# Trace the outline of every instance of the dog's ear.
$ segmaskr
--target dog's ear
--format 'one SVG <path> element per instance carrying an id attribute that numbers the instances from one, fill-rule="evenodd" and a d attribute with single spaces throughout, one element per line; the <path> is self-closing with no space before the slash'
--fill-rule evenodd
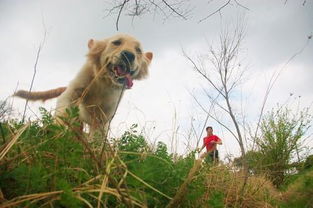
<path id="1" fill-rule="evenodd" d="M 92 39 L 91 38 L 88 42 L 88 45 L 89 51 L 87 55 L 87 56 L 90 60 L 90 61 L 98 66 L 100 66 L 100 61 L 101 53 L 105 50 L 106 46 L 106 41 L 100 41 Z"/>
<path id="2" fill-rule="evenodd" d="M 145 56 L 151 63 L 153 57 L 153 53 L 151 52 L 147 52 L 146 51 Z"/>
<path id="3" fill-rule="evenodd" d="M 148 69 L 149 65 L 151 62 L 153 57 L 153 53 L 151 52 L 146 52 L 145 54 L 144 52 L 143 62 L 141 64 L 140 70 L 136 77 L 134 78 L 139 80 L 144 78 L 148 76 Z"/>
<path id="4" fill-rule="evenodd" d="M 90 39 L 88 42 L 88 46 L 89 50 L 95 45 L 95 40 L 94 39 Z"/>

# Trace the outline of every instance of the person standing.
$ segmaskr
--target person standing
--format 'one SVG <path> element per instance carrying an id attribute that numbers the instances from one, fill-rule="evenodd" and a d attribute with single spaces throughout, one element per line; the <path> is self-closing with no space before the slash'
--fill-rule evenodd
<path id="1" fill-rule="evenodd" d="M 206 157 L 206 161 L 207 160 L 210 162 L 218 162 L 219 160 L 219 156 L 217 148 L 217 145 L 222 145 L 222 140 L 217 136 L 213 134 L 213 129 L 210 125 L 206 128 L 207 136 L 203 138 L 203 144 L 199 151 L 199 154 L 206 146 L 206 154 L 205 152 L 202 156 L 201 154 L 201 158 Z"/>

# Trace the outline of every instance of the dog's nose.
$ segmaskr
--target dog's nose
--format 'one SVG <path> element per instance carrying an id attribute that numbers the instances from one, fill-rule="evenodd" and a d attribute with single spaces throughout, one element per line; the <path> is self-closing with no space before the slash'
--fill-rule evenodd
<path id="1" fill-rule="evenodd" d="M 132 63 L 134 61 L 135 57 L 135 55 L 131 52 L 125 50 L 121 52 L 122 59 L 125 61 L 127 62 L 125 63 Z"/>

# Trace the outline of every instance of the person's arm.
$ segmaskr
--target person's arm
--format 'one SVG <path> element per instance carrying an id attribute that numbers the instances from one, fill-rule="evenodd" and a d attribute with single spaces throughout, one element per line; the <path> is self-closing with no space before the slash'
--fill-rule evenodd
<path id="1" fill-rule="evenodd" d="M 218 137 L 217 136 L 217 141 L 214 141 L 215 145 L 216 144 L 222 145 L 222 140 Z"/>

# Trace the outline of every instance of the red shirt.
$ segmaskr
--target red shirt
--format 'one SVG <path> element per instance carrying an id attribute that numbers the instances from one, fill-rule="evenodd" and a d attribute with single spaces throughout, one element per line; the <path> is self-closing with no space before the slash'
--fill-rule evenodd
<path id="1" fill-rule="evenodd" d="M 217 142 L 222 140 L 218 137 L 219 136 L 213 135 L 209 136 L 205 137 L 204 136 L 203 141 L 206 147 L 207 151 L 212 151 L 214 148 L 216 144 L 214 143 L 212 143 L 212 141 L 216 141 Z"/>

